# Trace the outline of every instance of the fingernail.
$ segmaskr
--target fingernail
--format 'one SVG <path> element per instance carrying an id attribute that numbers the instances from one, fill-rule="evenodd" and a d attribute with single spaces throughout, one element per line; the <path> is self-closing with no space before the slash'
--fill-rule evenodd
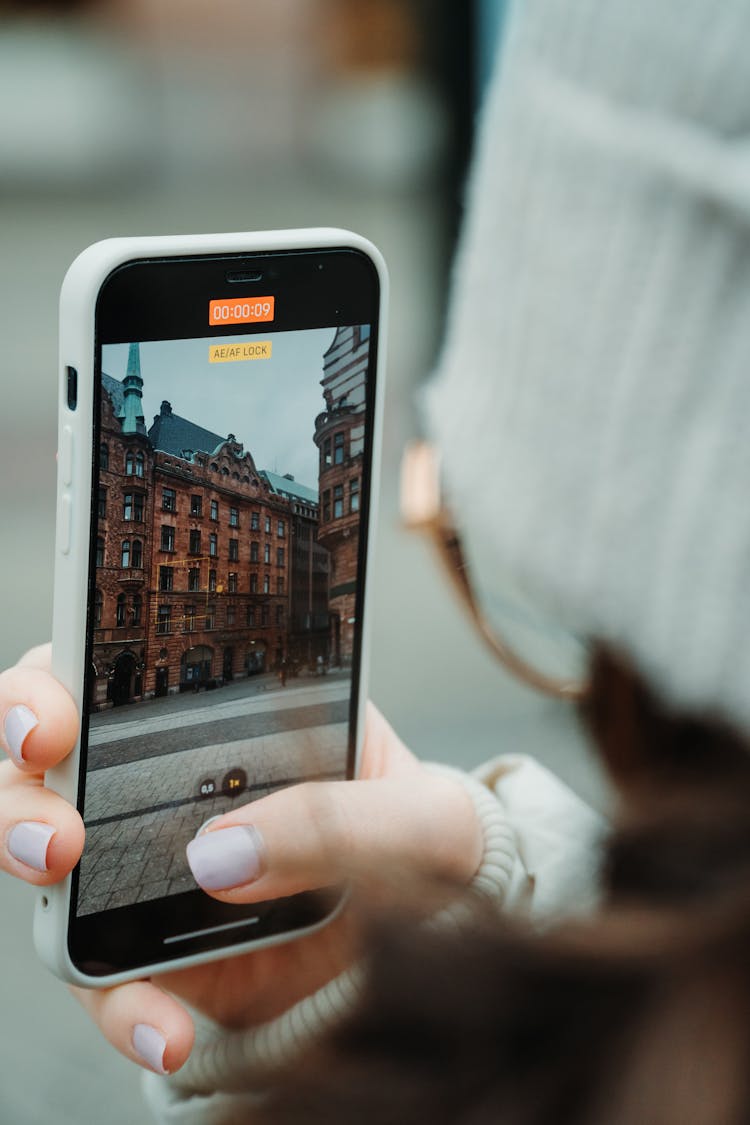
<path id="1" fill-rule="evenodd" d="M 23 745 L 27 736 L 38 724 L 39 720 L 29 708 L 24 705 L 16 705 L 7 712 L 4 724 L 4 731 L 5 739 L 12 757 L 19 763 L 24 762 L 23 751 Z"/>
<path id="2" fill-rule="evenodd" d="M 47 872 L 47 852 L 49 844 L 56 830 L 53 826 L 39 822 L 19 822 L 10 831 L 6 841 L 8 850 L 15 859 L 41 872 Z"/>
<path id="3" fill-rule="evenodd" d="M 133 1029 L 132 1044 L 135 1051 L 142 1060 L 153 1070 L 159 1074 L 165 1075 L 169 1073 L 164 1065 L 164 1056 L 167 1044 L 164 1035 L 155 1028 L 146 1024 L 136 1024 Z"/>
<path id="4" fill-rule="evenodd" d="M 193 839 L 187 846 L 187 859 L 197 883 L 205 890 L 221 890 L 243 885 L 257 879 L 263 868 L 263 844 L 259 832 L 252 826 L 234 826 L 205 833 Z"/>

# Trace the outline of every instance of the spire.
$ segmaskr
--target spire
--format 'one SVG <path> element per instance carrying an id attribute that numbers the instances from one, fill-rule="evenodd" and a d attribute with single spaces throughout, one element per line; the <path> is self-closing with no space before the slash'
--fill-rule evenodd
<path id="1" fill-rule="evenodd" d="M 124 399 L 122 412 L 119 416 L 121 420 L 123 434 L 146 434 L 145 421 L 142 406 L 142 392 L 143 382 L 140 371 L 140 355 L 138 343 L 131 343 L 129 347 L 127 373 L 123 381 Z"/>

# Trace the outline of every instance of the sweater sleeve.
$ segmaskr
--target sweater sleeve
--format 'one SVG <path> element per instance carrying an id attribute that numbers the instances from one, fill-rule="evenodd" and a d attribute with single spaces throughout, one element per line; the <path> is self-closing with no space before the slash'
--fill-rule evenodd
<path id="1" fill-rule="evenodd" d="M 471 884 L 472 891 L 511 911 L 528 914 L 538 923 L 593 909 L 598 899 L 598 875 L 606 823 L 552 774 L 529 757 L 508 755 L 495 759 L 471 774 L 438 764 L 427 768 L 448 774 L 465 787 L 474 804 L 484 839 L 483 858 Z M 314 1039 L 350 1011 L 359 993 L 361 970 L 354 967 L 270 1023 L 244 1032 L 228 1031 L 196 1014 L 196 1043 L 190 1058 L 180 1071 L 166 1079 L 153 1074 L 144 1074 L 144 1094 L 157 1120 L 165 1125 L 250 1125 L 264 1089 L 273 1083 L 274 1073 L 285 1067 Z"/>
<path id="2" fill-rule="evenodd" d="M 606 821 L 553 774 L 532 758 L 524 755 L 502 755 L 478 768 L 473 775 L 492 791 L 504 812 L 515 837 L 516 851 L 513 871 L 504 906 L 509 911 L 528 914 L 540 924 L 590 912 L 598 905 L 601 882 L 600 873 L 607 827 Z"/>

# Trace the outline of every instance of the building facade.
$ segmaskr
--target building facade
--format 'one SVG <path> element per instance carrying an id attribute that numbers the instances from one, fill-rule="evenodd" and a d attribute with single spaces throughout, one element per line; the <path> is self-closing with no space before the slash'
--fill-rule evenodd
<path id="1" fill-rule="evenodd" d="M 339 328 L 324 358 L 324 373 L 321 381 L 326 408 L 316 419 L 314 439 L 319 451 L 319 478 L 320 518 L 317 542 L 329 553 L 329 645 L 332 663 L 348 665 L 353 655 L 357 581 L 357 567 L 360 527 L 360 504 L 365 432 L 366 378 L 369 357 L 369 326 L 350 326 Z"/>
<path id="2" fill-rule="evenodd" d="M 282 476 L 266 471 L 262 473 L 274 493 L 289 500 L 291 512 L 290 570 L 290 595 L 288 637 L 289 658 L 293 666 L 317 666 L 319 659 L 327 665 L 331 661 L 328 596 L 330 563 L 328 551 L 318 542 L 319 509 L 318 494 L 313 490 L 297 483 L 290 474 Z"/>
<path id="3" fill-rule="evenodd" d="M 96 709 L 179 691 L 195 690 L 274 668 L 291 659 L 315 660 L 321 641 L 327 645 L 327 558 L 315 556 L 306 569 L 299 565 L 297 541 L 316 541 L 318 513 L 317 495 L 301 486 L 275 487 L 232 433 L 225 439 L 175 414 L 166 401 L 147 432 L 142 412 L 142 383 L 137 345 L 131 345 L 126 378 L 122 382 L 103 375 L 98 537 L 96 547 L 92 705 Z M 305 624 L 299 615 L 302 603 L 312 607 L 313 617 Z"/>

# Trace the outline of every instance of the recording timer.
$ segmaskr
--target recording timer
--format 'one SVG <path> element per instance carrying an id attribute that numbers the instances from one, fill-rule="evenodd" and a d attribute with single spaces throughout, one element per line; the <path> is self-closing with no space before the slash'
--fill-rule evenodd
<path id="1" fill-rule="evenodd" d="M 271 296 L 243 298 L 216 300 L 209 301 L 209 325 L 260 323 L 272 321 L 274 317 L 275 298 Z"/>

